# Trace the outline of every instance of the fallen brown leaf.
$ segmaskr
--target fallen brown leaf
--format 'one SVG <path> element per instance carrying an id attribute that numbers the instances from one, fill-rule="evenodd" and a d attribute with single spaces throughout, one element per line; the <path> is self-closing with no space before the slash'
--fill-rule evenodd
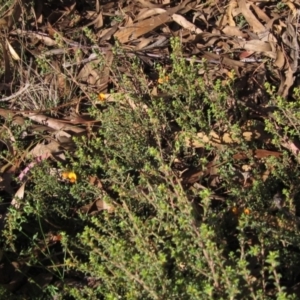
<path id="1" fill-rule="evenodd" d="M 120 43 L 127 43 L 128 41 L 132 41 L 149 32 L 152 31 L 163 24 L 170 22 L 172 15 L 176 13 L 180 10 L 186 5 L 190 2 L 190 0 L 186 0 L 181 4 L 175 7 L 167 9 L 165 12 L 160 14 L 160 15 L 152 17 L 149 19 L 143 20 L 136 23 L 134 23 L 130 26 L 121 29 L 114 34 L 114 37 L 118 39 Z"/>

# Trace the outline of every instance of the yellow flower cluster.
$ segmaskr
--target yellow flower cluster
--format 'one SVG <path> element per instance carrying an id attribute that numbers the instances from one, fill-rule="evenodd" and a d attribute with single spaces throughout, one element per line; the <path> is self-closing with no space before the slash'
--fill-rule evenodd
<path id="1" fill-rule="evenodd" d="M 239 210 L 236 206 L 232 208 L 231 211 L 236 215 L 240 214 L 241 212 L 240 208 Z M 251 213 L 250 209 L 246 208 L 244 208 L 243 211 L 244 214 L 249 215 Z"/>
<path id="2" fill-rule="evenodd" d="M 68 180 L 71 183 L 75 183 L 77 179 L 77 175 L 72 171 L 65 171 L 62 173 L 62 177 L 64 180 Z"/>
<path id="3" fill-rule="evenodd" d="M 169 81 L 169 76 L 165 76 L 164 78 L 159 78 L 158 81 L 159 84 L 162 84 Z"/>
<path id="4" fill-rule="evenodd" d="M 106 99 L 106 95 L 104 93 L 100 93 L 99 95 L 98 93 L 98 98 L 99 100 L 104 102 Z"/>

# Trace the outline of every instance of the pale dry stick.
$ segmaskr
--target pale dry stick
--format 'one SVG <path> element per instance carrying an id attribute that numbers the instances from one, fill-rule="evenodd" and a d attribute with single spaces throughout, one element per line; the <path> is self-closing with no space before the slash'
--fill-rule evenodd
<path id="1" fill-rule="evenodd" d="M 30 87 L 29 79 L 32 65 L 32 59 L 31 57 L 30 62 L 28 66 L 28 71 L 27 75 L 28 73 L 26 80 L 27 81 L 24 87 L 22 88 L 17 92 L 11 95 L 12 96 L 5 97 L 1 99 L 0 98 L 0 102 L 4 102 L 9 101 L 13 99 L 14 99 L 19 96 L 24 92 Z"/>
<path id="2" fill-rule="evenodd" d="M 22 88 L 17 92 L 11 95 L 12 96 L 5 97 L 1 99 L 0 98 L 0 102 L 4 102 L 9 101 L 19 96 L 24 92 L 30 87 L 30 84 L 28 83 L 27 82 L 23 88 Z"/>
<path id="3" fill-rule="evenodd" d="M 157 58 L 164 58 L 164 57 L 163 55 L 159 54 L 155 54 L 146 52 L 146 53 L 141 52 L 137 52 L 137 54 L 143 55 L 148 57 Z M 245 58 L 238 61 L 246 63 L 251 63 L 262 62 L 262 59 L 249 58 Z M 203 63 L 203 59 L 197 59 L 193 58 L 183 57 L 184 60 L 188 61 L 192 61 L 198 63 Z M 222 62 L 221 59 L 215 60 L 217 59 L 205 59 L 207 62 L 215 64 L 219 64 Z M 165 56 L 165 59 L 166 58 L 170 59 L 170 56 Z"/>
<path id="4" fill-rule="evenodd" d="M 79 62 L 72 63 L 70 62 L 63 63 L 62 65 L 64 68 L 68 68 L 76 65 L 88 63 L 92 61 L 94 61 L 98 59 L 98 55 L 96 53 L 92 53 L 88 58 L 84 59 Z"/>
<path id="5" fill-rule="evenodd" d="M 47 56 L 56 55 L 66 54 L 68 53 L 70 49 L 60 48 L 58 49 L 52 49 L 42 53 L 37 56 L 38 58 L 42 58 Z"/>

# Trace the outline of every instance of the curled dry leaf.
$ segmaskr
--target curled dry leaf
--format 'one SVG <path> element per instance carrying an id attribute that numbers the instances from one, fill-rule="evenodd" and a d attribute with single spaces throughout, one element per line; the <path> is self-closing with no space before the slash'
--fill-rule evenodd
<path id="1" fill-rule="evenodd" d="M 144 49 L 147 46 L 152 42 L 153 42 L 153 38 L 141 38 L 139 42 L 135 47 L 135 49 L 136 51 Z"/>
<path id="2" fill-rule="evenodd" d="M 159 15 L 143 20 L 121 29 L 120 30 L 116 32 L 114 36 L 118 39 L 120 43 L 126 43 L 130 41 L 134 40 L 147 33 L 166 23 L 167 23 L 171 20 L 171 16 L 176 13 L 187 5 L 190 1 L 191 0 L 187 0 L 181 4 L 175 7 L 167 9 L 167 10 Z"/>
<path id="3" fill-rule="evenodd" d="M 278 90 L 278 94 L 284 98 L 286 98 L 288 95 L 290 89 L 294 83 L 295 79 L 294 73 L 291 68 L 290 65 L 284 73 L 285 77 L 284 80 L 282 80 Z"/>
<path id="4" fill-rule="evenodd" d="M 132 109 L 136 110 L 138 108 L 136 107 L 141 107 L 142 109 L 146 111 L 148 110 L 148 106 L 146 104 L 142 104 L 140 101 L 138 104 L 134 96 L 135 95 L 131 95 L 122 93 L 115 93 L 113 94 L 102 94 L 102 96 L 105 100 L 105 102 L 116 102 L 120 103 L 124 105 L 129 105 Z"/>
<path id="5" fill-rule="evenodd" d="M 165 12 L 166 12 L 166 10 L 161 8 L 155 8 L 151 9 L 145 9 L 141 11 L 135 19 L 135 21 L 143 20 L 147 18 L 152 17 L 152 16 L 161 14 Z"/>
<path id="6" fill-rule="evenodd" d="M 235 0 L 230 0 L 230 2 L 227 9 L 227 14 L 229 26 L 234 26 L 232 27 L 236 26 L 235 22 L 233 18 L 232 13 L 233 9 L 237 7 L 237 1 Z"/>
<path id="7" fill-rule="evenodd" d="M 209 61 L 213 61 L 211 60 L 218 62 L 218 61 L 221 62 L 227 66 L 234 68 L 237 67 L 244 67 L 245 65 L 244 63 L 240 61 L 234 60 L 225 56 L 220 57 L 220 55 L 213 53 L 205 51 L 203 52 L 203 57 Z"/>
<path id="8" fill-rule="evenodd" d="M 11 45 L 7 39 L 6 38 L 6 43 L 12 58 L 17 61 L 21 60 L 20 59 L 19 55 L 17 53 Z"/>
<path id="9" fill-rule="evenodd" d="M 96 61 L 86 63 L 82 68 L 78 74 L 77 76 L 77 80 L 81 82 L 84 82 L 90 85 L 94 85 L 98 82 L 100 77 L 100 73 L 98 71 L 95 67 L 95 64 L 99 63 L 99 60 L 94 60 Z"/>
<path id="10" fill-rule="evenodd" d="M 30 150 L 29 155 L 29 157 L 35 157 L 33 158 L 40 157 L 50 157 L 51 155 L 55 157 L 58 155 L 61 160 L 64 160 L 65 158 L 60 148 L 60 143 L 54 140 L 51 140 L 51 142 L 47 144 L 37 144 L 34 148 Z"/>
<path id="11" fill-rule="evenodd" d="M 186 29 L 192 32 L 192 33 L 199 34 L 203 32 L 202 30 L 198 28 L 192 23 L 188 21 L 182 16 L 174 13 L 172 16 L 173 21 L 174 21 L 181 26 Z"/>
<path id="12" fill-rule="evenodd" d="M 228 36 L 234 36 L 246 38 L 249 35 L 247 34 L 242 32 L 238 27 L 234 26 L 227 26 L 223 28 L 222 31 L 224 33 Z"/>
<path id="13" fill-rule="evenodd" d="M 250 56 L 255 52 L 253 51 L 244 51 L 240 53 L 239 57 L 240 59 L 244 59 Z"/>
<path id="14" fill-rule="evenodd" d="M 70 131 L 77 134 L 81 134 L 81 133 L 85 132 L 85 129 L 74 126 L 67 124 L 72 122 L 68 122 L 62 121 L 42 115 L 33 113 L 25 113 L 25 111 L 22 115 L 25 117 L 27 117 L 33 121 L 35 121 L 39 123 L 47 126 L 55 130 L 59 130 Z"/>
<path id="15" fill-rule="evenodd" d="M 300 161 L 300 156 L 299 158 L 300 150 L 300 144 L 298 140 L 298 142 L 287 139 L 286 141 L 282 141 L 281 145 L 285 148 L 289 150 L 296 158 L 299 163 Z"/>
<path id="16" fill-rule="evenodd" d="M 58 43 L 56 41 L 51 38 L 47 35 L 39 33 L 36 33 L 32 31 L 29 31 L 18 29 L 14 32 L 18 35 L 25 36 L 26 36 L 38 39 L 39 40 L 45 44 L 47 46 L 54 46 Z M 14 33 L 13 31 L 12 34 Z"/>
<path id="17" fill-rule="evenodd" d="M 289 48 L 289 55 L 292 59 L 292 63 L 290 63 L 290 67 L 294 74 L 297 71 L 298 67 L 299 51 L 299 47 L 297 34 L 296 30 L 293 25 L 293 19 L 290 17 L 288 17 L 286 26 L 286 30 L 283 32 L 282 36 L 282 40 Z"/>
<path id="18" fill-rule="evenodd" d="M 241 12 L 244 17 L 248 23 L 253 29 L 253 32 L 256 33 L 261 33 L 265 31 L 266 31 L 266 29 L 259 21 L 251 11 L 248 7 L 246 3 L 246 0 L 239 0 L 238 3 L 238 5 L 241 10 Z"/>
<path id="19" fill-rule="evenodd" d="M 276 60 L 275 58 L 274 65 L 279 68 L 278 69 L 282 70 L 284 68 L 285 64 L 285 56 L 284 54 L 278 46 L 276 49 Z"/>
<path id="20" fill-rule="evenodd" d="M 266 23 L 270 22 L 271 19 L 269 17 L 262 9 L 253 3 L 251 3 L 251 7 L 258 17 L 258 18 Z"/>
<path id="21" fill-rule="evenodd" d="M 161 35 L 157 36 L 155 40 L 151 45 L 147 46 L 144 47 L 143 50 L 149 50 L 157 47 L 161 47 L 166 45 L 168 44 L 168 40 L 167 37 L 163 36 L 164 35 Z M 160 55 L 163 56 L 163 55 L 164 54 Z M 152 40 L 153 42 L 153 39 Z"/>
<path id="22" fill-rule="evenodd" d="M 82 213 L 89 214 L 93 215 L 94 214 L 101 211 L 105 210 L 109 213 L 113 213 L 115 211 L 115 207 L 113 205 L 109 204 L 103 200 L 99 199 L 91 203 L 83 206 L 79 209 Z"/>
<path id="23" fill-rule="evenodd" d="M 273 49 L 270 43 L 265 41 L 257 40 L 244 41 L 240 40 L 236 40 L 235 45 L 232 47 L 235 49 L 244 49 L 250 51 L 256 52 L 260 52 L 267 56 L 271 58 L 276 59 L 277 55 L 276 52 L 273 52 Z"/>
<path id="24" fill-rule="evenodd" d="M 289 7 L 292 12 L 293 16 L 296 17 L 298 12 L 296 7 L 293 2 L 295 1 L 284 0 L 281 2 L 283 2 Z"/>
<path id="25" fill-rule="evenodd" d="M 158 8 L 162 6 L 163 5 L 154 4 L 152 3 L 148 0 L 135 0 L 138 2 L 143 6 L 141 7 L 150 8 Z"/>

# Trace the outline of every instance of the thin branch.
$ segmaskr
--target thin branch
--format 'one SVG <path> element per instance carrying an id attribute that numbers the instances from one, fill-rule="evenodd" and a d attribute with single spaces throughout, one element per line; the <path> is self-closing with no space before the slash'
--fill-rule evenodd
<path id="1" fill-rule="evenodd" d="M 9 101 L 19 96 L 29 88 L 30 84 L 28 83 L 27 82 L 23 88 L 22 88 L 17 92 L 11 95 L 12 96 L 5 97 L 1 99 L 0 98 L 0 102 L 2 102 Z"/>

